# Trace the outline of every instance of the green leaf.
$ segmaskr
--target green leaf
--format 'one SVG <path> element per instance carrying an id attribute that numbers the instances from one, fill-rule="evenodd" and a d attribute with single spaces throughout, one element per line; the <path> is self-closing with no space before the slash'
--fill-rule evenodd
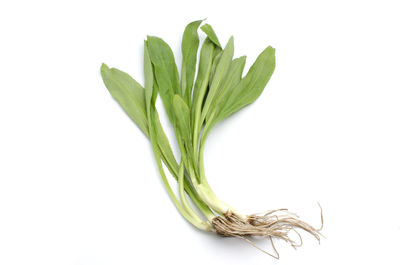
<path id="1" fill-rule="evenodd" d="M 217 47 L 214 52 L 214 54 L 212 66 L 210 74 L 209 83 L 210 84 L 212 83 L 217 67 L 221 58 L 222 52 L 223 50 Z"/>
<path id="2" fill-rule="evenodd" d="M 172 124 L 175 124 L 175 119 L 174 117 L 172 103 L 174 94 L 179 94 L 179 77 L 173 53 L 170 47 L 162 39 L 155 37 L 149 36 L 147 40 L 148 48 L 149 55 L 154 68 L 154 73 L 157 83 L 160 95 L 162 99 L 168 116 Z"/>
<path id="3" fill-rule="evenodd" d="M 138 126 L 147 136 L 149 136 L 148 127 L 148 122 L 146 117 L 145 100 L 145 96 L 143 87 L 127 74 L 117 69 L 113 68 L 110 69 L 106 64 L 102 64 L 101 69 L 101 74 L 105 85 L 113 97 L 120 105 L 126 113 Z"/>
<path id="4" fill-rule="evenodd" d="M 181 81 L 181 94 L 185 100 L 188 105 L 191 105 L 191 97 L 194 80 L 195 72 L 196 70 L 197 54 L 199 43 L 199 39 L 197 31 L 199 26 L 202 22 L 202 20 L 189 23 L 186 28 L 183 35 L 181 47 L 182 51 L 182 58 Z"/>
<path id="5" fill-rule="evenodd" d="M 145 96 L 146 110 L 149 120 L 151 102 L 153 93 L 153 83 L 154 85 L 153 78 L 153 71 L 151 61 L 149 55 L 147 46 L 147 42 L 145 40 L 144 47 L 144 66 L 145 86 Z"/>
<path id="6" fill-rule="evenodd" d="M 254 63 L 245 77 L 239 82 L 237 86 L 232 89 L 232 92 L 227 100 L 227 101 L 217 118 L 218 121 L 224 119 L 245 106 L 255 101 L 260 95 L 268 82 L 274 71 L 275 67 L 275 49 L 269 46 L 260 54 Z"/>
<path id="7" fill-rule="evenodd" d="M 219 89 L 214 101 L 213 101 L 211 109 L 217 108 L 216 113 L 219 113 L 223 107 L 232 92 L 232 89 L 239 83 L 242 78 L 242 74 L 245 65 L 246 57 L 244 56 L 234 59 L 230 65 L 229 70 L 221 85 L 221 88 Z M 208 121 L 211 113 L 210 111 L 207 116 L 207 121 Z"/>
<path id="8" fill-rule="evenodd" d="M 211 84 L 210 85 L 207 97 L 203 108 L 202 113 L 201 121 L 203 121 L 207 114 L 216 94 L 217 94 L 219 88 L 224 78 L 229 70 L 230 64 L 231 64 L 234 51 L 233 37 L 231 37 L 228 42 L 228 43 L 223 51 L 218 64 L 216 68 L 214 76 Z"/>
<path id="9" fill-rule="evenodd" d="M 221 48 L 223 48 L 222 47 L 217 37 L 215 32 L 211 26 L 212 25 L 206 24 L 202 26 L 201 29 L 214 44 Z"/>
<path id="10" fill-rule="evenodd" d="M 153 105 L 154 110 L 155 112 L 154 116 L 153 125 L 155 126 L 155 130 L 157 135 L 157 141 L 160 149 L 162 153 L 169 163 L 171 163 L 170 166 L 174 168 L 177 168 L 178 166 L 169 141 L 162 127 L 157 111 L 155 110 L 155 106 Z"/>
<path id="11" fill-rule="evenodd" d="M 230 67 L 228 73 L 225 78 L 223 84 L 220 86 L 223 87 L 219 90 L 218 99 L 216 100 L 219 100 L 226 95 L 230 93 L 232 88 L 233 88 L 241 81 L 244 67 L 245 65 L 246 60 L 246 56 L 241 56 L 241 57 L 234 59 L 230 65 Z"/>
<path id="12" fill-rule="evenodd" d="M 192 121 L 195 117 L 195 110 L 200 110 L 204 97 L 206 93 L 209 81 L 210 74 L 213 62 L 214 53 L 216 45 L 207 37 L 203 43 L 200 53 L 199 67 L 196 81 L 194 86 L 193 95 L 193 101 L 191 109 Z"/>
<path id="13" fill-rule="evenodd" d="M 183 139 L 187 146 L 188 148 L 191 144 L 191 138 L 190 115 L 190 111 L 188 107 L 184 101 L 179 95 L 175 95 L 173 101 L 174 112 L 176 117 L 178 127 Z"/>
<path id="14" fill-rule="evenodd" d="M 156 135 L 158 146 L 162 154 L 170 164 L 170 168 L 178 167 L 168 139 L 161 125 L 157 111 L 155 107 L 155 103 L 158 92 L 158 88 L 157 84 L 153 79 L 153 73 L 151 61 L 148 53 L 147 42 L 145 42 L 144 51 L 144 63 L 145 85 L 145 91 L 148 120 L 153 120 L 148 124 L 154 126 L 153 131 Z M 151 115 L 150 111 L 156 112 Z"/>

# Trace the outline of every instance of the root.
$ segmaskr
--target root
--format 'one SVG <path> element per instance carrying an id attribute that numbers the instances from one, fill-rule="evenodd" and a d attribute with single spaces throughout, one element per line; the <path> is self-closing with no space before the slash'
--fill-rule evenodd
<path id="1" fill-rule="evenodd" d="M 242 239 L 263 252 L 275 258 L 279 259 L 279 254 L 276 250 L 273 242 L 273 238 L 282 239 L 291 244 L 291 246 L 295 248 L 301 246 L 303 242 L 300 234 L 296 229 L 304 230 L 316 238 L 319 243 L 322 235 L 320 232 L 323 226 L 322 208 L 321 211 L 321 227 L 317 229 L 305 222 L 299 219 L 297 215 L 289 212 L 285 209 L 279 209 L 270 211 L 262 215 L 254 214 L 248 216 L 244 219 L 232 212 L 228 212 L 221 216 L 215 217 L 212 221 L 212 225 L 216 233 L 222 236 L 229 237 L 237 237 Z M 247 238 L 249 236 L 255 236 L 264 237 L 269 239 L 275 252 L 275 254 L 268 253 L 257 246 L 252 241 Z M 288 235 L 292 231 L 298 235 L 299 241 L 298 243 Z"/>

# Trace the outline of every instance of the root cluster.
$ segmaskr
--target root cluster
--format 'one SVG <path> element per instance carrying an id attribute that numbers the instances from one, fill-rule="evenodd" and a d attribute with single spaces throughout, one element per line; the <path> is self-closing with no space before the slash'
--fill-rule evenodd
<path id="1" fill-rule="evenodd" d="M 307 232 L 316 238 L 319 243 L 321 236 L 320 231 L 323 225 L 322 209 L 321 212 L 321 227 L 317 229 L 305 222 L 299 219 L 297 215 L 289 212 L 285 209 L 279 209 L 270 211 L 262 215 L 253 214 L 249 215 L 245 219 L 232 212 L 228 212 L 221 216 L 215 217 L 212 222 L 212 225 L 216 233 L 222 236 L 229 237 L 239 237 L 265 253 L 275 258 L 279 259 L 279 254 L 276 250 L 272 238 L 282 239 L 291 244 L 291 246 L 295 248 L 302 245 L 302 237 L 296 229 L 299 229 Z M 259 247 L 246 237 L 255 236 L 264 237 L 269 239 L 276 254 L 269 253 Z M 292 231 L 298 234 L 299 242 L 297 242 L 288 235 Z"/>

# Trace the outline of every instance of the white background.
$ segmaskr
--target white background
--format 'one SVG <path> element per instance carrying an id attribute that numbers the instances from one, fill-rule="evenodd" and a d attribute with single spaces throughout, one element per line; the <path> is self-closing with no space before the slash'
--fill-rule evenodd
<path id="1" fill-rule="evenodd" d="M 400 69 L 399 8 L 394 1 L 147 1 L 1 1 L 0 10 L 0 264 L 171 264 L 348 264 L 399 264 L 400 213 L 399 209 L 400 147 Z M 207 17 L 224 44 L 231 34 L 235 36 L 236 56 L 247 54 L 249 65 L 268 44 L 276 48 L 277 66 L 271 81 L 258 101 L 217 126 L 209 138 L 206 150 L 206 170 L 209 181 L 220 198 L 245 213 L 259 212 L 276 208 L 287 207 L 315 226 L 319 226 L 319 201 L 324 209 L 326 239 L 319 244 L 308 235 L 304 235 L 304 246 L 296 251 L 282 241 L 276 243 L 282 259 L 275 260 L 237 239 L 222 238 L 195 230 L 178 214 L 161 183 L 148 140 L 123 112 L 104 87 L 98 70 L 102 62 L 125 71 L 142 83 L 143 41 L 147 35 L 161 36 L 178 55 L 182 33 L 187 22 Z M 271 245 L 261 239 L 260 246 L 270 249 Z"/>

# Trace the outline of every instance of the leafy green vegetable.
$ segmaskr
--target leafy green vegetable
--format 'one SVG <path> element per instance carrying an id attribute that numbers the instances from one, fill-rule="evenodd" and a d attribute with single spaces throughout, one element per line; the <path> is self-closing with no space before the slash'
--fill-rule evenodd
<path id="1" fill-rule="evenodd" d="M 268 47 L 258 56 L 246 75 L 242 78 L 246 57 L 244 56 L 234 59 L 234 42 L 232 36 L 223 50 L 212 27 L 206 23 L 200 28 L 207 36 L 201 46 L 197 76 L 195 81 L 199 42 L 198 29 L 203 21 L 198 20 L 188 24 L 184 31 L 182 41 L 182 56 L 181 75 L 179 76 L 173 53 L 170 47 L 161 38 L 148 36 L 144 44 L 144 88 L 127 74 L 114 68 L 109 68 L 104 63 L 101 67 L 101 73 L 104 83 L 111 94 L 128 115 L 149 138 L 161 177 L 168 194 L 178 210 L 185 219 L 199 229 L 215 232 L 224 236 L 233 236 L 241 238 L 245 236 L 263 236 L 270 239 L 274 237 L 280 238 L 294 245 L 288 233 L 298 227 L 310 233 L 319 240 L 319 231 L 292 215 L 285 213 L 276 216 L 274 210 L 264 215 L 244 215 L 220 200 L 212 190 L 207 180 L 204 165 L 204 151 L 206 139 L 216 123 L 226 118 L 257 99 L 270 79 L 275 69 L 275 49 Z M 162 99 L 166 112 L 174 130 L 180 153 L 180 162 L 176 160 L 169 141 L 161 124 L 155 102 L 159 93 Z M 163 164 L 178 182 L 178 197 L 168 181 Z M 190 201 L 194 203 L 195 210 Z"/>

